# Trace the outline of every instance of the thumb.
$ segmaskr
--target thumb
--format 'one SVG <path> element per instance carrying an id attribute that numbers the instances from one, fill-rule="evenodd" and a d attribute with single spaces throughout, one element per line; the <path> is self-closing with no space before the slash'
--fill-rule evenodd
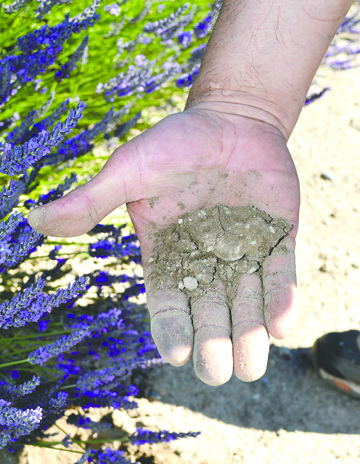
<path id="1" fill-rule="evenodd" d="M 48 204 L 32 209 L 27 216 L 28 222 L 32 228 L 45 235 L 57 237 L 73 237 L 86 233 L 98 224 L 101 220 L 115 209 L 125 203 L 136 200 L 136 192 L 129 187 L 139 182 L 136 173 L 135 159 L 129 151 L 134 151 L 124 147 L 130 142 L 116 149 L 107 161 L 99 173 L 94 176 L 90 181 L 76 188 L 61 198 Z"/>

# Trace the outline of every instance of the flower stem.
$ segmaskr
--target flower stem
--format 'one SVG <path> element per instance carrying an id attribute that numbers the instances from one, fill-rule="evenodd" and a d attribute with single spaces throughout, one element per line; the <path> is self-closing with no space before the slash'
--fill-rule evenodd
<path id="1" fill-rule="evenodd" d="M 7 367 L 13 365 L 19 364 L 21 363 L 30 362 L 27 359 L 25 360 L 20 360 L 8 363 L 2 364 L 0 364 L 0 368 Z"/>
<path id="2" fill-rule="evenodd" d="M 106 443 L 110 443 L 114 442 L 119 441 L 123 443 L 130 441 L 130 438 L 126 437 L 126 438 L 101 439 L 87 440 L 84 441 L 80 440 L 72 440 L 72 443 L 77 444 L 85 444 Z M 40 446 L 45 447 L 62 444 L 62 442 L 60 441 L 51 441 L 47 442 L 43 441 L 38 441 L 37 443 L 32 446 Z"/>
<path id="3" fill-rule="evenodd" d="M 55 422 L 55 426 L 62 432 L 66 435 L 64 436 L 67 436 L 67 434 L 65 430 L 63 429 Z M 79 447 L 84 451 L 86 451 L 86 447 L 81 445 L 82 444 L 78 444 Z"/>
<path id="4" fill-rule="evenodd" d="M 76 387 L 76 384 L 72 384 L 67 386 L 61 387 L 60 386 L 59 390 L 67 389 L 71 388 Z"/>
<path id="5" fill-rule="evenodd" d="M 54 448 L 56 447 L 49 446 L 46 444 L 42 444 L 47 442 L 40 443 L 34 444 L 36 443 L 21 443 L 17 442 L 16 444 L 18 445 L 27 446 L 32 446 L 48 448 L 49 449 L 53 449 L 57 450 L 70 452 L 74 453 L 83 454 L 83 452 L 81 451 L 70 450 L 65 448 Z M 61 442 L 57 442 L 57 444 L 61 444 Z"/>

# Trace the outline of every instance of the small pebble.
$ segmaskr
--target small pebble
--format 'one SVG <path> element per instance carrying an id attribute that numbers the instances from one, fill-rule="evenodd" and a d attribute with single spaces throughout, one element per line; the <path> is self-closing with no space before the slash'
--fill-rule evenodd
<path id="1" fill-rule="evenodd" d="M 326 172 L 322 172 L 320 176 L 323 180 L 327 180 L 330 181 L 334 180 L 334 176 L 330 173 Z"/>
<path id="2" fill-rule="evenodd" d="M 188 276 L 183 279 L 184 286 L 190 291 L 195 290 L 198 286 L 198 281 L 193 277 Z"/>

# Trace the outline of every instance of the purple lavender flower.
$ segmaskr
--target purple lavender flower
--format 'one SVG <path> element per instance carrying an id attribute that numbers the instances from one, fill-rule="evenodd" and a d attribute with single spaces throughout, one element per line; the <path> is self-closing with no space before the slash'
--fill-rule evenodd
<path id="1" fill-rule="evenodd" d="M 44 430 L 50 426 L 54 424 L 54 422 L 64 415 L 65 410 L 68 406 L 69 393 L 61 391 L 56 391 L 60 387 L 61 381 L 59 381 L 48 389 L 43 392 L 36 397 L 35 400 L 40 400 L 43 411 L 43 417 L 41 423 L 41 428 Z M 38 437 L 41 433 L 37 432 Z"/>
<path id="2" fill-rule="evenodd" d="M 88 372 L 79 377 L 76 383 L 77 387 L 77 390 L 84 391 L 88 391 L 97 388 L 101 387 L 113 381 L 115 378 L 120 377 L 124 378 L 130 374 L 133 369 L 140 367 L 146 367 L 147 364 L 150 365 L 152 361 L 146 361 L 142 359 L 135 359 L 123 362 L 114 367 L 111 367 Z"/>
<path id="3" fill-rule="evenodd" d="M 31 393 L 35 390 L 36 387 L 40 385 L 40 377 L 33 376 L 32 380 L 30 380 L 19 385 L 9 386 L 8 385 L 0 387 L 0 393 L 2 397 L 8 398 L 13 401 L 18 399 Z"/>
<path id="4" fill-rule="evenodd" d="M 66 289 L 59 289 L 53 294 L 49 295 L 41 291 L 47 282 L 40 278 L 35 285 L 31 285 L 24 291 L 17 294 L 10 300 L 0 305 L 0 327 L 4 329 L 11 327 L 20 327 L 25 325 L 29 322 L 36 322 L 41 318 L 44 312 L 50 312 L 53 307 L 57 307 L 85 289 L 87 285 L 86 279 L 80 277 L 71 287 L 70 283 Z"/>
<path id="5" fill-rule="evenodd" d="M 133 464 L 125 456 L 125 452 L 123 451 L 110 449 L 109 447 L 105 449 L 101 449 L 93 453 L 92 459 L 94 463 L 99 464 Z"/>
<path id="6" fill-rule="evenodd" d="M 46 204 L 55 200 L 62 197 L 65 191 L 69 190 L 73 183 L 77 182 L 77 176 L 72 172 L 71 176 L 66 178 L 63 183 L 58 185 L 57 189 L 52 189 L 46 194 L 40 195 L 37 201 L 32 200 L 28 200 L 24 202 L 24 206 L 29 209 L 35 207 Z M 0 226 L 0 232 L 1 230 L 1 224 Z"/>
<path id="7" fill-rule="evenodd" d="M 189 60 L 189 64 L 191 63 L 192 65 L 197 64 L 199 64 L 202 58 L 205 51 L 206 47 L 207 44 L 201 44 L 201 45 L 195 48 L 191 51 L 191 56 Z"/>
<path id="8" fill-rule="evenodd" d="M 127 243 L 124 239 L 121 244 L 119 244 L 109 239 L 107 240 L 99 240 L 98 242 L 90 244 L 88 252 L 90 256 L 96 257 L 104 259 L 108 257 L 115 257 L 119 259 L 123 258 L 127 256 L 140 256 L 141 254 L 140 246 L 131 242 Z"/>
<path id="9" fill-rule="evenodd" d="M 14 2 L 12 4 L 8 5 L 2 5 L 6 14 L 12 14 L 17 12 L 29 3 L 32 1 L 30 0 L 14 0 Z"/>
<path id="10" fill-rule="evenodd" d="M 196 7 L 192 8 L 192 10 L 186 15 L 182 17 L 186 11 L 191 5 L 187 3 L 179 8 L 167 18 L 157 21 L 153 22 L 149 22 L 144 26 L 143 31 L 147 33 L 154 33 L 159 36 L 160 36 L 162 40 L 168 40 L 174 37 L 178 34 L 180 30 L 186 27 L 192 21 L 196 11 Z"/>
<path id="11" fill-rule="evenodd" d="M 12 251 L 10 246 L 8 243 L 0 242 L 0 265 L 2 265 L 5 263 L 6 259 L 11 253 L 11 251 Z"/>
<path id="12" fill-rule="evenodd" d="M 24 410 L 12 407 L 10 403 L 0 399 L 0 426 L 2 426 L 0 444 L 0 450 L 10 441 L 14 441 L 21 436 L 29 434 L 38 427 L 42 418 L 42 408 L 39 406 L 34 409 L 28 409 Z"/>
<path id="13" fill-rule="evenodd" d="M 0 193 L 0 212 L 1 210 L 0 218 L 5 217 L 18 203 L 18 198 L 20 194 L 21 181 L 16 181 L 13 179 L 11 179 L 8 187 L 4 186 Z M 11 203 L 11 206 L 8 204 Z"/>
<path id="14" fill-rule="evenodd" d="M 34 16 L 38 18 L 38 19 L 42 19 L 45 15 L 49 13 L 54 5 L 60 4 L 63 3 L 67 3 L 67 0 L 38 0 L 39 4 L 39 5 L 36 11 L 35 9 Z"/>
<path id="15" fill-rule="evenodd" d="M 110 11 L 108 12 L 112 15 L 119 16 L 121 9 L 119 5 L 115 3 L 115 4 L 108 5 L 104 6 L 104 11 Z"/>
<path id="16" fill-rule="evenodd" d="M 82 42 L 73 54 L 69 58 L 67 62 L 62 66 L 60 70 L 56 72 L 55 76 L 55 80 L 59 82 L 64 79 L 69 77 L 72 70 L 76 69 L 77 64 L 79 60 L 83 57 L 85 50 L 88 44 L 89 38 L 87 35 Z"/>
<path id="17" fill-rule="evenodd" d="M 183 75 L 183 76 L 176 80 L 176 86 L 179 88 L 191 87 L 193 84 L 198 74 L 200 66 L 200 64 L 196 66 L 195 66 L 192 71 L 188 74 Z"/>
<path id="18" fill-rule="evenodd" d="M 113 133 L 112 137 L 116 137 L 120 139 L 130 131 L 130 129 L 134 127 L 137 123 L 141 117 L 142 115 L 141 111 L 140 111 L 131 118 L 125 123 L 117 127 Z M 111 138 L 111 134 L 107 133 L 109 134 L 105 134 L 104 138 L 106 139 L 110 139 Z"/>
<path id="19" fill-rule="evenodd" d="M 82 408 L 89 408 L 112 407 L 116 409 L 130 410 L 138 408 L 138 404 L 134 401 L 130 401 L 127 397 L 115 391 L 95 389 L 91 390 L 82 392 L 81 401 Z M 90 398 L 90 401 L 85 399 L 86 397 Z M 78 397 L 78 394 L 73 395 Z"/>
<path id="20" fill-rule="evenodd" d="M 359 34 L 360 32 L 360 9 L 357 9 L 352 15 L 348 14 L 344 19 L 337 32 L 337 34 L 340 34 L 346 32 L 352 34 Z"/>
<path id="21" fill-rule="evenodd" d="M 67 320 L 64 324 L 64 328 L 66 329 L 70 328 L 75 329 L 86 329 L 97 332 L 102 332 L 107 333 L 110 328 L 115 328 L 120 329 L 125 327 L 124 320 L 119 316 L 122 314 L 122 310 L 117 308 L 113 308 L 107 312 L 104 312 L 97 315 L 96 319 L 90 315 L 86 315 L 76 316 L 72 314 L 67 314 Z"/>
<path id="22" fill-rule="evenodd" d="M 0 147 L 1 160 L 0 167 L 0 171 L 9 175 L 13 175 L 24 171 L 38 160 L 50 152 L 53 147 L 58 145 L 64 138 L 67 134 L 72 132 L 77 123 L 83 116 L 83 111 L 87 105 L 83 102 L 80 102 L 76 110 L 71 109 L 68 118 L 62 123 L 59 121 L 51 133 L 47 131 L 41 131 L 39 136 L 34 137 L 24 144 L 17 147 L 13 147 L 9 144 L 5 144 L 4 148 Z"/>
<path id="23" fill-rule="evenodd" d="M 152 431 L 141 428 L 137 428 L 137 432 L 133 433 L 130 437 L 130 442 L 135 445 L 139 445 L 147 443 L 152 444 L 163 442 L 169 442 L 181 438 L 192 437 L 196 437 L 202 432 L 195 432 L 181 433 L 169 432 L 165 430 L 157 432 Z"/>
<path id="24" fill-rule="evenodd" d="M 85 429 L 89 429 L 94 433 L 98 433 L 102 431 L 106 430 L 112 427 L 112 424 L 103 422 L 96 422 L 92 420 L 88 417 L 82 414 L 75 414 L 73 413 L 68 416 L 66 420 L 68 424 L 75 425 L 76 427 L 80 427 Z"/>
<path id="25" fill-rule="evenodd" d="M 201 21 L 194 26 L 194 31 L 195 35 L 198 39 L 202 39 L 208 35 L 212 28 L 214 22 L 211 14 L 209 14 Z"/>
<path id="26" fill-rule="evenodd" d="M 11 83 L 11 65 L 9 60 L 4 59 L 0 61 L 0 102 L 5 101 L 9 92 L 9 90 Z"/>
<path id="27" fill-rule="evenodd" d="M 43 26 L 39 29 L 18 38 L 18 45 L 20 50 L 25 54 L 30 55 L 34 50 L 38 49 L 43 45 L 49 45 L 46 51 L 51 54 L 53 48 L 57 47 L 62 44 L 74 33 L 78 33 L 92 26 L 91 21 L 95 22 L 100 19 L 100 16 L 94 13 L 100 4 L 100 0 L 95 0 L 89 7 L 85 9 L 83 13 L 75 17 L 70 19 L 69 13 L 65 15 L 64 21 L 52 27 L 48 27 L 48 25 Z"/>
<path id="28" fill-rule="evenodd" d="M 0 103 L 0 107 L 9 101 L 10 97 L 16 94 L 19 88 L 29 82 L 34 80 L 40 73 L 44 73 L 50 65 L 54 63 L 61 52 L 62 52 L 65 41 L 74 33 L 78 33 L 93 25 L 101 17 L 95 13 L 100 3 L 100 0 L 95 0 L 92 5 L 84 10 L 82 14 L 70 19 L 69 14 L 65 15 L 64 21 L 51 28 L 46 25 L 36 31 L 29 33 L 22 37 L 18 37 L 18 46 L 24 55 L 15 55 L 7 56 L 0 61 Z M 49 45 L 45 50 L 33 51 L 44 45 Z"/>
<path id="29" fill-rule="evenodd" d="M 63 438 L 62 443 L 62 444 L 65 448 L 69 448 L 70 446 L 73 442 L 72 437 L 71 439 L 70 434 L 68 434 Z"/>
<path id="30" fill-rule="evenodd" d="M 31 139 L 31 136 L 37 135 L 42 131 L 47 130 L 57 122 L 63 114 L 67 112 L 68 106 L 71 100 L 67 99 L 61 103 L 59 107 L 49 116 L 45 118 L 41 121 L 34 124 L 34 120 L 38 117 L 45 113 L 51 104 L 52 100 L 51 99 L 43 105 L 43 107 L 36 111 L 30 111 L 28 115 L 25 118 L 20 127 L 15 128 L 12 132 L 9 133 L 5 139 L 6 142 L 13 145 L 23 143 Z M 27 129 L 33 124 L 31 131 Z"/>
<path id="31" fill-rule="evenodd" d="M 180 65 L 176 61 L 164 63 L 166 64 L 161 68 L 165 70 L 158 74 L 154 73 L 155 60 L 153 60 L 145 67 L 130 65 L 125 73 L 120 73 L 115 77 L 110 79 L 108 83 L 105 84 L 99 83 L 96 90 L 96 93 L 103 93 L 104 99 L 113 102 L 116 94 L 118 97 L 129 96 L 135 93 L 149 93 L 160 88 L 161 85 L 170 80 L 181 71 Z"/>
<path id="32" fill-rule="evenodd" d="M 182 32 L 177 38 L 178 43 L 184 47 L 186 47 L 190 45 L 192 40 L 191 31 L 186 31 L 188 32 Z"/>
<path id="33" fill-rule="evenodd" d="M 57 146 L 57 151 L 56 153 L 44 156 L 41 160 L 41 166 L 58 164 L 69 159 L 73 159 L 83 154 L 92 149 L 94 145 L 89 142 L 113 125 L 115 116 L 113 108 L 112 106 L 111 108 L 105 115 L 100 122 L 95 124 L 93 128 L 82 132 L 73 138 L 62 143 Z"/>
<path id="34" fill-rule="evenodd" d="M 3 258 L 2 268 L 0 270 L 1 273 L 7 268 L 13 267 L 24 260 L 29 254 L 36 250 L 37 247 L 44 242 L 44 236 L 33 229 L 27 224 L 27 220 L 25 220 L 17 223 L 11 237 L 10 236 L 6 239 L 10 246 L 10 251 Z"/>
<path id="35" fill-rule="evenodd" d="M 75 464 L 83 464 L 91 462 L 91 455 L 96 452 L 90 449 L 89 448 Z"/>
<path id="36" fill-rule="evenodd" d="M 28 132 L 29 127 L 33 125 L 37 117 L 37 111 L 35 110 L 30 110 L 30 111 L 26 116 L 24 120 L 22 121 L 20 126 L 16 128 L 8 134 L 5 140 L 7 143 L 12 144 L 18 144 L 23 142 L 25 136 Z"/>
<path id="37" fill-rule="evenodd" d="M 23 214 L 21 213 L 16 212 L 12 214 L 11 214 L 6 222 L 4 221 L 0 223 L 0 241 L 4 241 L 5 238 L 15 231 L 16 228 L 23 219 Z"/>
<path id="38" fill-rule="evenodd" d="M 4 186 L 0 193 L 0 219 L 4 218 L 14 207 L 18 205 L 19 197 L 21 194 L 28 193 L 34 188 L 36 188 L 37 184 L 34 184 L 30 189 L 30 185 L 35 180 L 38 173 L 38 169 L 33 169 L 30 174 L 26 173 L 18 180 L 11 179 L 8 187 Z"/>
<path id="39" fill-rule="evenodd" d="M 59 354 L 68 350 L 77 344 L 81 341 L 86 337 L 90 335 L 90 331 L 87 329 L 81 329 L 75 332 L 74 332 L 69 335 L 65 335 L 60 338 L 55 342 L 39 348 L 28 355 L 28 359 L 30 363 L 35 364 L 41 365 L 49 359 Z"/>
<path id="40" fill-rule="evenodd" d="M 111 448 L 107 448 L 94 451 L 90 449 L 86 451 L 80 459 L 80 460 L 75 463 L 76 464 L 94 463 L 95 464 L 132 464 L 132 462 L 128 460 L 125 456 L 125 452 L 124 451 L 109 449 Z"/>

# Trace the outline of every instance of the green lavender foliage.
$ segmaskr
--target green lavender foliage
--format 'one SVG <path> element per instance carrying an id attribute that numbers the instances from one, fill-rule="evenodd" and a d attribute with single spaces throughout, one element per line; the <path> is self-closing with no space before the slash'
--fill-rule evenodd
<path id="1" fill-rule="evenodd" d="M 0 110 L 0 123 L 12 121 L 11 129 L 19 125 L 32 110 L 37 112 L 35 121 L 48 116 L 66 100 L 86 102 L 88 109 L 84 114 L 75 131 L 75 135 L 99 122 L 112 106 L 97 89 L 100 83 L 106 84 L 121 73 L 126 73 L 130 67 L 136 65 L 139 56 L 144 55 L 149 62 L 154 61 L 154 74 L 161 72 L 165 63 L 176 63 L 186 68 L 193 49 L 206 41 L 210 33 L 199 39 L 194 36 L 193 28 L 214 8 L 214 4 L 208 1 L 200 0 L 186 4 L 178 0 L 167 2 L 145 0 L 133 1 L 122 0 L 116 4 L 108 1 L 102 1 L 96 11 L 102 18 L 85 31 L 71 36 L 64 44 L 63 49 L 55 63 L 33 81 L 26 84 L 10 99 L 11 103 Z M 39 14 L 39 3 L 34 0 L 29 2 L 19 1 L 20 9 L 11 14 L 0 11 L 0 59 L 9 53 L 17 55 L 20 51 L 17 39 L 23 35 L 36 30 L 45 25 L 52 28 L 63 21 L 68 12 L 72 18 L 80 14 L 84 8 L 92 5 L 92 1 L 82 2 L 56 2 L 48 13 Z M 78 174 L 78 186 L 94 175 L 104 164 L 105 156 L 94 157 L 91 152 L 78 159 L 70 161 L 61 167 L 61 172 L 57 173 L 51 167 L 44 167 L 38 175 L 39 186 L 30 197 L 34 198 L 47 191 L 73 172 Z M 188 89 L 177 89 L 174 78 L 153 92 L 145 95 L 135 94 L 115 98 L 113 105 L 115 113 L 129 107 L 128 115 L 117 122 L 117 126 L 135 117 L 141 111 L 151 107 L 165 107 L 174 93 L 186 94 Z M 155 32 L 144 33 L 144 27 L 148 24 L 163 20 L 183 7 L 184 12 L 181 17 L 189 18 L 188 25 L 178 30 L 174 37 L 166 40 Z M 69 77 L 59 81 L 54 76 L 78 53 L 85 39 L 88 43 L 82 47 L 82 55 L 75 68 L 70 72 Z M 193 39 L 190 46 L 184 47 L 177 42 L 177 36 L 182 31 L 192 31 Z M 137 123 L 136 128 L 141 131 L 150 126 L 149 116 L 144 115 Z M 119 140 L 119 145 L 128 139 L 129 133 L 111 140 Z M 95 138 L 95 146 L 104 141 L 104 132 Z M 105 133 L 109 138 L 113 136 L 114 128 L 108 127 Z M 7 183 L 9 179 L 0 174 L 0 186 Z M 0 142 L 5 139 L 0 132 Z M 116 125 L 115 117 L 112 126 Z"/>

